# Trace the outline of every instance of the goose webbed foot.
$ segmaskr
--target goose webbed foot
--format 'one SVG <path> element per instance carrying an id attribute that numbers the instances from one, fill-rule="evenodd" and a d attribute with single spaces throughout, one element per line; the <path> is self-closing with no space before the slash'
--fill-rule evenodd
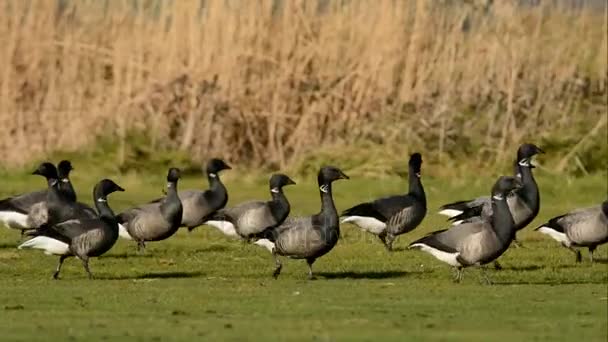
<path id="1" fill-rule="evenodd" d="M 503 268 L 501 264 L 497 261 L 494 261 L 494 269 L 497 270 L 503 270 Z"/>
<path id="2" fill-rule="evenodd" d="M 55 271 L 53 275 L 53 279 L 57 280 L 58 278 L 59 280 L 59 276 L 62 265 L 64 261 L 67 257 L 68 256 L 62 255 L 59 260 L 58 266 L 57 266 Z"/>
<path id="3" fill-rule="evenodd" d="M 464 271 L 462 267 L 455 267 L 454 270 L 454 274 L 453 279 L 454 283 L 460 283 L 462 280 Z"/>
<path id="4" fill-rule="evenodd" d="M 523 244 L 521 243 L 523 242 L 521 242 L 515 238 L 514 238 L 512 242 L 514 246 L 514 247 L 519 248 L 525 248 Z"/>
<path id="5" fill-rule="evenodd" d="M 580 251 L 578 250 L 575 251 L 576 257 L 576 263 L 581 263 L 582 261 L 582 256 Z"/>
<path id="6" fill-rule="evenodd" d="M 312 266 L 315 260 L 316 259 L 307 259 L 308 269 L 308 280 L 315 280 L 316 278 L 313 273 Z"/>
<path id="7" fill-rule="evenodd" d="M 137 250 L 138 254 L 144 254 L 145 252 L 145 242 L 143 241 L 138 241 L 137 244 Z"/>
<path id="8" fill-rule="evenodd" d="M 282 268 L 282 264 L 279 259 L 277 254 L 276 254 L 274 250 L 273 250 L 272 254 L 275 260 L 275 269 L 273 273 L 273 278 L 276 279 L 277 279 L 281 272 Z"/>

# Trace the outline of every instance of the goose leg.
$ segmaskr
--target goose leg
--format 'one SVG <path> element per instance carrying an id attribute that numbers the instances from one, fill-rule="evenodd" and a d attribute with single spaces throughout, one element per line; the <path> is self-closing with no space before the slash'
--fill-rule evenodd
<path id="1" fill-rule="evenodd" d="M 502 270 L 503 268 L 501 264 L 496 260 L 495 262 L 494 260 L 494 269 L 497 270 Z"/>
<path id="2" fill-rule="evenodd" d="M 518 240 L 516 239 L 518 238 L 514 238 L 512 242 L 515 247 L 520 248 L 524 248 L 524 245 Z"/>
<path id="3" fill-rule="evenodd" d="M 593 254 L 597 246 L 592 246 L 588 247 L 588 248 L 590 260 L 591 263 L 595 262 L 594 261 L 594 259 Z"/>
<path id="4" fill-rule="evenodd" d="M 64 261 L 68 256 L 66 255 L 61 255 L 59 261 L 58 265 L 57 266 L 54 274 L 53 275 L 53 279 L 58 279 L 61 268 Z"/>
<path id="5" fill-rule="evenodd" d="M 277 254 L 273 249 L 272 254 L 274 258 L 276 267 L 273 273 L 273 278 L 276 279 L 277 279 L 281 272 L 282 268 L 282 264 L 279 259 Z"/>
<path id="6" fill-rule="evenodd" d="M 313 275 L 312 266 L 316 259 L 306 259 L 307 261 L 309 271 L 308 274 L 308 278 L 309 280 L 313 280 L 317 278 Z"/>
<path id="7" fill-rule="evenodd" d="M 455 267 L 454 270 L 454 274 L 453 281 L 456 283 L 460 283 L 460 282 L 463 278 L 463 272 L 464 272 L 462 267 Z"/>
<path id="8" fill-rule="evenodd" d="M 563 246 L 568 249 L 574 253 L 575 253 L 576 257 L 576 263 L 578 263 L 582 262 L 582 256 L 580 251 L 576 249 L 575 249 L 571 246 L 567 245 L 563 243 L 562 242 L 562 246 Z"/>
<path id="9" fill-rule="evenodd" d="M 138 241 L 137 244 L 137 251 L 139 254 L 143 254 L 145 251 L 145 242 L 143 241 Z"/>
<path id="10" fill-rule="evenodd" d="M 386 231 L 381 232 L 378 236 L 378 237 L 388 250 L 386 239 L 387 234 Z"/>
<path id="11" fill-rule="evenodd" d="M 396 237 L 392 234 L 391 233 L 387 233 L 386 237 L 386 241 L 385 243 L 386 247 L 389 252 L 393 250 L 392 248 L 393 242 L 394 242 Z"/>
<path id="12" fill-rule="evenodd" d="M 81 258 L 84 268 L 88 275 L 89 279 L 94 279 L 94 277 L 90 271 L 89 266 L 89 258 L 85 256 L 83 257 L 81 257 Z"/>

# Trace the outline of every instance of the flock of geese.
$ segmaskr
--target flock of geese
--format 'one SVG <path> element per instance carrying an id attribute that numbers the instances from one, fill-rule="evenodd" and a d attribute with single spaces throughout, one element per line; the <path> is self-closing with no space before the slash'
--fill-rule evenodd
<path id="1" fill-rule="evenodd" d="M 216 227 L 225 234 L 266 248 L 273 256 L 275 264 L 273 276 L 278 277 L 282 268 L 280 256 L 307 260 L 309 279 L 314 278 L 312 268 L 315 260 L 330 252 L 340 239 L 340 222 L 353 224 L 374 235 L 391 251 L 396 238 L 411 231 L 420 225 L 427 213 L 427 201 L 421 178 L 422 156 L 416 152 L 409 158 L 409 190 L 407 194 L 390 196 L 359 204 L 338 214 L 332 195 L 333 181 L 350 178 L 338 168 L 326 165 L 319 170 L 317 179 L 321 200 L 320 212 L 312 216 L 289 217 L 290 205 L 283 188 L 296 183 L 285 174 L 273 174 L 269 181 L 270 200 L 251 201 L 227 208 L 228 194 L 219 173 L 231 167 L 219 159 L 211 159 L 205 167 L 210 189 L 178 191 L 179 168 L 168 169 L 166 196 L 115 214 L 108 203 L 108 195 L 124 189 L 110 179 L 103 179 L 92 189 L 95 209 L 78 201 L 69 176 L 73 165 L 68 161 L 62 161 L 56 166 L 48 161 L 43 163 L 32 173 L 46 178 L 47 189 L 10 197 L 0 201 L 0 220 L 8 227 L 20 230 L 30 238 L 17 247 L 43 250 L 46 254 L 60 256 L 53 278 L 57 279 L 65 259 L 72 256 L 80 259 L 89 277 L 94 278 L 89 268 L 89 259 L 103 254 L 112 248 L 119 237 L 134 241 L 141 252 L 148 242 L 167 240 L 182 227 L 192 230 L 204 224 Z M 544 151 L 532 144 L 523 144 L 518 148 L 514 176 L 500 176 L 493 185 L 489 196 L 447 204 L 441 207 L 440 213 L 448 216 L 452 222 L 450 228 L 433 232 L 410 244 L 409 248 L 423 251 L 455 268 L 455 281 L 461 281 L 465 267 L 480 266 L 485 280 L 490 282 L 485 273 L 485 265 L 494 262 L 499 269 L 498 259 L 516 238 L 516 232 L 527 226 L 538 214 L 540 207 L 539 191 L 532 172 L 532 157 Z M 608 242 L 608 200 L 595 207 L 579 209 L 552 219 L 535 230 L 548 235 L 576 254 L 576 261 L 581 262 L 581 253 L 576 247 L 588 247 L 592 262 L 594 251 L 598 245 Z"/>

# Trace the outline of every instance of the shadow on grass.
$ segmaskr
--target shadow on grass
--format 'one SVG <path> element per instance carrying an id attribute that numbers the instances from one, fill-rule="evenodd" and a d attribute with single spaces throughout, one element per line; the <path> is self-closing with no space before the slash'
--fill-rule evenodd
<path id="1" fill-rule="evenodd" d="M 153 253 L 147 253 L 139 254 L 136 252 L 123 252 L 125 253 L 110 254 L 104 255 L 103 258 L 116 259 L 138 258 L 147 258 L 158 257 L 158 255 L 154 255 Z"/>
<path id="2" fill-rule="evenodd" d="M 535 271 L 540 270 L 545 268 L 547 266 L 531 265 L 527 265 L 523 266 L 503 266 L 503 270 L 506 271 L 515 271 L 519 272 L 528 271 Z M 502 270 L 500 270 L 495 270 L 499 272 Z M 492 267 L 489 268 L 492 269 Z"/>
<path id="3" fill-rule="evenodd" d="M 604 264 L 608 264 L 608 258 L 604 259 L 600 258 L 595 258 L 594 261 L 594 263 Z"/>
<path id="4" fill-rule="evenodd" d="M 600 280 L 584 280 L 555 280 L 533 281 L 524 281 L 526 280 L 517 281 L 494 282 L 492 286 L 498 286 L 521 285 L 547 285 L 551 286 L 568 285 L 579 285 L 602 284 L 606 284 L 608 281 L 608 279 Z"/>
<path id="5" fill-rule="evenodd" d="M 115 276 L 105 277 L 102 279 L 113 280 L 126 280 L 149 279 L 170 279 L 191 278 L 195 278 L 202 277 L 204 273 L 198 272 L 154 272 L 152 273 L 148 273 L 132 275 Z"/>
<path id="6" fill-rule="evenodd" d="M 323 277 L 329 279 L 379 279 L 400 278 L 408 276 L 414 274 L 423 272 L 415 272 L 393 271 L 376 272 L 372 271 L 368 272 L 358 272 L 349 271 L 345 272 L 315 272 L 315 275 Z"/>
<path id="7" fill-rule="evenodd" d="M 213 245 L 203 248 L 199 248 L 189 251 L 189 254 L 194 253 L 216 252 L 222 252 L 230 250 L 231 249 L 227 246 L 221 245 Z"/>

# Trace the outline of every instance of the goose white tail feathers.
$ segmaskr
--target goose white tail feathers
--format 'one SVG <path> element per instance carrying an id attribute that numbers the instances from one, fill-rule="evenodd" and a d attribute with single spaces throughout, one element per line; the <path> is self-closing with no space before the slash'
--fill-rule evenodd
<path id="1" fill-rule="evenodd" d="M 118 224 L 119 230 L 119 236 L 124 239 L 130 240 L 134 240 L 133 239 L 128 232 L 126 228 L 122 224 Z"/>
<path id="2" fill-rule="evenodd" d="M 0 211 L 0 221 L 10 228 L 17 229 L 23 229 L 30 228 L 27 221 L 27 215 L 20 213 L 12 211 Z"/>
<path id="3" fill-rule="evenodd" d="M 463 211 L 454 209 L 444 209 L 438 212 L 440 213 L 438 214 L 446 216 L 450 218 L 461 214 L 463 213 Z"/>
<path id="4" fill-rule="evenodd" d="M 69 248 L 68 244 L 58 240 L 49 237 L 43 236 L 38 236 L 26 241 L 17 247 L 21 249 L 27 248 L 43 250 L 45 254 L 50 255 L 64 255 L 69 253 Z"/>
<path id="5" fill-rule="evenodd" d="M 378 235 L 384 231 L 386 227 L 385 223 L 373 217 L 361 216 L 345 216 L 342 221 L 342 223 L 350 223 L 356 225 L 362 229 L 374 234 Z"/>
<path id="6" fill-rule="evenodd" d="M 233 224 L 227 221 L 213 220 L 209 220 L 211 221 L 207 221 L 203 224 L 209 225 L 216 228 L 226 235 L 233 238 L 240 238 Z"/>
<path id="7" fill-rule="evenodd" d="M 570 242 L 565 233 L 560 232 L 552 228 L 544 226 L 542 226 L 536 229 L 536 230 L 541 233 L 548 235 L 555 240 L 559 242 L 568 246 L 570 245 Z"/>
<path id="8" fill-rule="evenodd" d="M 272 253 L 275 247 L 275 245 L 274 243 L 267 239 L 260 239 L 256 241 L 255 240 L 254 244 L 265 248 L 271 253 Z"/>
<path id="9" fill-rule="evenodd" d="M 423 243 L 415 243 L 409 246 L 410 249 L 419 249 L 424 252 L 428 253 L 435 257 L 435 258 L 448 264 L 455 267 L 459 267 L 462 266 L 460 262 L 458 262 L 457 258 L 460 253 L 451 253 L 440 250 L 427 245 Z"/>

